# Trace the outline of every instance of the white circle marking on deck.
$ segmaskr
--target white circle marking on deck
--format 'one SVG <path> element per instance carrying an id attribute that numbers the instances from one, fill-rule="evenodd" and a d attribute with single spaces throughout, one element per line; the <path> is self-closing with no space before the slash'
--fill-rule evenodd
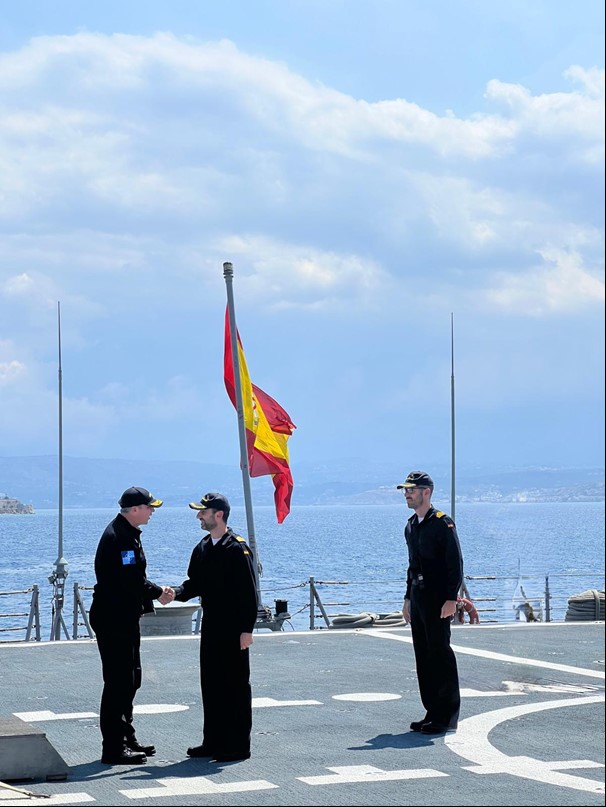
<path id="1" fill-rule="evenodd" d="M 351 693 L 331 696 L 336 700 L 360 702 L 371 702 L 386 701 L 400 699 L 401 695 L 390 693 L 377 693 L 368 692 L 364 693 Z"/>
<path id="2" fill-rule="evenodd" d="M 561 771 L 568 769 L 575 771 L 582 768 L 603 768 L 604 764 L 589 760 L 570 759 L 551 762 L 524 756 L 510 756 L 497 749 L 489 742 L 488 735 L 499 724 L 531 713 L 550 709 L 572 707 L 604 702 L 604 696 L 584 697 L 537 703 L 528 703 L 483 713 L 463 720 L 459 724 L 457 734 L 445 736 L 444 743 L 455 753 L 476 765 L 464 767 L 467 771 L 478 774 L 499 774 L 503 773 L 530 780 L 592 793 L 604 793 L 604 784 L 596 779 L 587 779 L 576 774 L 570 775 Z"/>

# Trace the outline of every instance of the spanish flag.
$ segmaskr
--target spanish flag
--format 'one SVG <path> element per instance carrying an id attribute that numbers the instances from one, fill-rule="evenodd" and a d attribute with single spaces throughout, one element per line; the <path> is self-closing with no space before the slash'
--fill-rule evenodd
<path id="1" fill-rule="evenodd" d="M 286 411 L 270 396 L 251 382 L 239 334 L 236 329 L 239 371 L 241 383 L 244 419 L 246 434 L 249 471 L 251 477 L 266 475 L 272 475 L 275 490 L 274 498 L 278 523 L 282 523 L 290 511 L 290 501 L 293 488 L 293 481 L 289 465 L 287 442 L 295 427 Z M 228 309 L 226 311 L 225 324 L 224 373 L 225 386 L 229 397 L 233 404 L 237 408 L 231 334 Z"/>

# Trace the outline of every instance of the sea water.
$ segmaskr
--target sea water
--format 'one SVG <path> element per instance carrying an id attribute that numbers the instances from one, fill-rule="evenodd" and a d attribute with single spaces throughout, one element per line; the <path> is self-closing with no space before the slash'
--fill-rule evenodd
<path id="1" fill-rule="evenodd" d="M 403 503 L 390 505 L 320 506 L 294 506 L 282 525 L 277 524 L 273 507 L 257 507 L 254 511 L 255 544 L 262 569 L 260 584 L 263 603 L 273 610 L 276 600 L 286 600 L 291 617 L 283 629 L 306 629 L 310 627 L 310 578 L 314 578 L 327 614 L 390 613 L 401 610 L 407 561 L 403 532 L 404 523 L 411 513 Z M 604 589 L 604 502 L 583 503 L 462 503 L 457 505 L 456 523 L 464 557 L 466 585 L 483 621 L 505 621 L 519 617 L 514 604 L 524 597 L 545 611 L 545 584 L 549 587 L 552 620 L 564 620 L 568 598 L 588 589 Z M 0 515 L 0 641 L 24 639 L 24 631 L 6 632 L 6 628 L 27 624 L 27 616 L 3 617 L 4 613 L 27 613 L 32 593 L 2 595 L 10 591 L 23 591 L 37 584 L 40 591 L 40 613 L 43 639 L 48 639 L 52 617 L 52 587 L 47 579 L 54 570 L 59 550 L 58 510 L 39 510 L 33 515 Z M 185 577 L 191 550 L 203 535 L 193 510 L 163 507 L 154 512 L 142 538 L 148 564 L 148 578 L 159 584 L 179 585 Z M 101 532 L 116 514 L 117 509 L 66 509 L 63 513 L 62 554 L 67 563 L 64 615 L 70 632 L 74 582 L 79 584 L 86 607 L 90 602 L 90 589 L 94 584 L 94 555 Z M 233 507 L 229 525 L 247 539 L 248 532 L 244 507 Z M 325 626 L 316 608 L 315 627 Z"/>

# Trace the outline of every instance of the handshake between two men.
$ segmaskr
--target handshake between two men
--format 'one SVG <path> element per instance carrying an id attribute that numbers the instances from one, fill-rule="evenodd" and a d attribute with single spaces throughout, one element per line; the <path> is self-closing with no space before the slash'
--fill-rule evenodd
<path id="1" fill-rule="evenodd" d="M 175 599 L 175 592 L 173 588 L 169 586 L 163 586 L 163 593 L 157 598 L 161 605 L 166 605 L 171 602 Z"/>

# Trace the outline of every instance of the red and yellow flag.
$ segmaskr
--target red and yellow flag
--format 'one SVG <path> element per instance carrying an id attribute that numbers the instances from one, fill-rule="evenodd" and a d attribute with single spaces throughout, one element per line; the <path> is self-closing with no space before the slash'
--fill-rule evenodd
<path id="1" fill-rule="evenodd" d="M 287 442 L 295 427 L 286 411 L 270 396 L 251 382 L 239 334 L 236 329 L 239 371 L 241 384 L 250 477 L 272 475 L 275 490 L 274 498 L 278 523 L 282 523 L 290 511 L 290 501 L 293 488 L 293 481 L 289 465 Z M 228 309 L 226 310 L 225 324 L 224 375 L 226 390 L 233 405 L 237 408 L 231 334 Z"/>

